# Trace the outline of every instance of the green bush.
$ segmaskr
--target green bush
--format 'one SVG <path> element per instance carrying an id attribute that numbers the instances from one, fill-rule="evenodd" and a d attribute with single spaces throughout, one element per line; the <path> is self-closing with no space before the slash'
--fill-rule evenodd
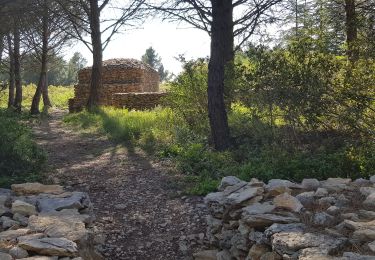
<path id="1" fill-rule="evenodd" d="M 32 140 L 31 134 L 28 128 L 21 123 L 17 117 L 9 112 L 4 111 L 0 111 L 0 174 L 0 187 L 7 187 L 12 183 L 16 183 L 28 181 L 35 181 L 41 178 L 40 174 L 45 162 L 45 155 Z"/>

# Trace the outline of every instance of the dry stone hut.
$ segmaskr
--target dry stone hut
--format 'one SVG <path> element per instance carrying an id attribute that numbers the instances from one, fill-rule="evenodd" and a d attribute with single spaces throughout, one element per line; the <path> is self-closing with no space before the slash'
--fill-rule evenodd
<path id="1" fill-rule="evenodd" d="M 153 108 L 159 104 L 160 100 L 166 93 L 159 92 L 159 76 L 157 72 L 147 64 L 134 59 L 111 59 L 103 62 L 103 83 L 102 87 L 99 91 L 99 105 L 108 106 L 113 106 L 119 108 L 135 109 L 140 110 Z M 78 76 L 79 81 L 75 88 L 75 98 L 69 101 L 69 108 L 71 112 L 81 110 L 85 105 L 89 96 L 91 72 L 91 67 L 87 67 L 79 71 Z"/>

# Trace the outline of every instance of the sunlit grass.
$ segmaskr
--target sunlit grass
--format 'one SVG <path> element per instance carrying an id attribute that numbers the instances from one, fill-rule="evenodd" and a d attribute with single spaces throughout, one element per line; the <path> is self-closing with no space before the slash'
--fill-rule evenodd
<path id="1" fill-rule="evenodd" d="M 53 106 L 62 109 L 68 109 L 68 100 L 74 97 L 74 88 L 71 86 L 49 86 L 49 96 L 51 100 Z M 32 99 L 35 93 L 36 87 L 34 84 L 30 84 L 23 87 L 23 100 L 22 105 L 25 109 L 29 109 L 31 107 Z M 9 90 L 5 89 L 0 92 L 0 108 L 7 108 L 8 96 L 8 91 Z M 42 100 L 40 104 L 40 109 L 44 108 Z"/>

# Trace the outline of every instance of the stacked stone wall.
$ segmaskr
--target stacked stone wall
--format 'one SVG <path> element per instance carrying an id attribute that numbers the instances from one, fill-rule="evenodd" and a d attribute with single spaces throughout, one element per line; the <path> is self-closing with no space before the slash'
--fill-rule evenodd
<path id="1" fill-rule="evenodd" d="M 126 107 L 132 109 L 147 109 L 157 106 L 161 96 L 166 95 L 155 93 L 159 91 L 159 76 L 157 72 L 147 65 L 135 60 L 110 60 L 104 62 L 102 79 L 103 85 L 99 92 L 99 105 L 105 106 Z M 69 101 L 69 109 L 72 113 L 81 110 L 86 104 L 89 97 L 91 74 L 91 68 L 86 68 L 79 71 L 78 76 L 79 82 L 75 87 L 75 98 L 70 100 Z M 130 95 L 118 96 L 118 93 L 150 93 L 147 95 L 136 96 Z M 113 97 L 115 93 L 117 97 Z"/>
<path id="2" fill-rule="evenodd" d="M 166 93 L 156 92 L 146 92 L 142 93 L 117 93 L 112 96 L 112 101 L 111 105 L 118 108 L 125 108 L 131 110 L 141 110 L 150 109 L 154 108 L 161 103 L 161 99 L 166 96 Z"/>

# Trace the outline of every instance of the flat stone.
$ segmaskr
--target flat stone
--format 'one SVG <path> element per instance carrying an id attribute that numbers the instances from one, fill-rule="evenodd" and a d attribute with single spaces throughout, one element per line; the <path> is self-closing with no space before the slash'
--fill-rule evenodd
<path id="1" fill-rule="evenodd" d="M 368 196 L 373 193 L 375 193 L 375 187 L 361 187 L 360 189 L 360 193 L 365 196 L 367 197 Z"/>
<path id="2" fill-rule="evenodd" d="M 22 226 L 27 226 L 28 224 L 28 218 L 23 215 L 19 214 L 20 213 L 15 213 L 13 216 L 13 218 L 14 220 L 19 222 Z"/>
<path id="3" fill-rule="evenodd" d="M 347 260 L 374 260 L 374 256 L 367 255 L 363 255 L 351 252 L 344 252 L 343 255 L 344 259 Z"/>
<path id="4" fill-rule="evenodd" d="M 8 230 L 0 233 L 0 241 L 9 241 L 17 239 L 18 237 L 26 235 L 30 233 L 31 232 L 30 229 L 18 229 L 16 230 Z"/>
<path id="5" fill-rule="evenodd" d="M 0 216 L 2 216 L 10 212 L 10 209 L 4 206 L 0 205 Z"/>
<path id="6" fill-rule="evenodd" d="M 43 238 L 41 239 L 35 239 L 24 241 L 19 243 L 19 246 L 25 250 L 35 252 L 39 254 L 54 256 L 69 256 L 67 257 L 77 256 L 78 251 L 76 243 L 65 238 Z"/>
<path id="7" fill-rule="evenodd" d="M 364 207 L 366 207 L 368 209 L 375 209 L 375 192 L 367 196 L 366 200 L 363 203 Z"/>
<path id="8" fill-rule="evenodd" d="M 335 206 L 331 206 L 327 209 L 327 213 L 331 215 L 337 216 L 341 211 L 341 209 L 339 207 Z"/>
<path id="9" fill-rule="evenodd" d="M 248 215 L 255 214 L 260 214 L 271 213 L 275 208 L 276 207 L 269 202 L 264 202 L 266 203 L 255 203 L 252 205 L 247 206 L 242 209 L 243 212 L 245 212 L 245 214 L 250 214 Z"/>
<path id="10" fill-rule="evenodd" d="M 318 187 L 319 188 L 321 184 L 320 183 L 317 179 L 303 179 L 302 183 L 301 184 L 302 188 L 309 191 L 316 191 Z"/>
<path id="11" fill-rule="evenodd" d="M 271 225 L 275 223 L 285 223 L 283 224 L 299 222 L 299 218 L 292 216 L 285 216 L 273 214 L 262 214 L 250 215 L 244 214 L 242 220 L 250 227 L 266 227 Z"/>
<path id="12" fill-rule="evenodd" d="M 204 199 L 205 204 L 209 205 L 213 203 L 224 204 L 225 204 L 225 196 L 223 192 L 214 192 L 206 195 Z"/>
<path id="13" fill-rule="evenodd" d="M 373 176 L 371 176 L 369 180 L 371 181 L 369 182 L 373 182 L 371 183 L 375 184 L 375 175 Z"/>
<path id="14" fill-rule="evenodd" d="M 85 225 L 80 216 L 70 215 L 64 215 L 45 214 L 37 216 L 31 216 L 29 219 L 28 229 L 39 232 L 43 232 L 50 237 L 57 238 L 64 237 L 73 241 L 85 240 L 87 235 L 87 230 L 85 229 Z"/>
<path id="15" fill-rule="evenodd" d="M 305 231 L 307 227 L 306 225 L 302 223 L 298 223 L 284 224 L 274 223 L 276 224 L 272 224 L 269 228 L 266 229 L 264 233 L 267 237 L 271 237 L 273 234 L 283 232 L 301 232 Z"/>
<path id="16" fill-rule="evenodd" d="M 360 210 L 358 212 L 360 217 L 368 220 L 375 220 L 375 213 L 374 211 Z"/>
<path id="17" fill-rule="evenodd" d="M 303 207 L 303 206 L 299 201 L 298 199 L 294 197 L 287 193 L 285 193 L 277 196 L 273 199 L 273 203 L 277 208 L 281 208 L 289 210 L 296 212 L 300 212 Z"/>
<path id="18" fill-rule="evenodd" d="M 322 187 L 327 189 L 328 191 L 333 192 L 339 192 L 347 188 L 349 187 L 347 186 L 351 183 L 351 179 L 347 178 L 346 179 L 342 178 L 329 178 L 325 181 L 322 181 Z"/>
<path id="19" fill-rule="evenodd" d="M 320 252 L 328 254 L 331 252 L 333 252 L 342 246 L 346 240 L 346 238 L 341 238 L 331 237 L 326 235 L 320 234 L 307 233 L 297 232 L 281 232 L 273 235 L 271 241 L 273 250 L 282 255 L 287 254 L 291 255 L 298 251 L 302 249 L 315 247 L 319 248 Z"/>
<path id="20" fill-rule="evenodd" d="M 266 253 L 262 256 L 261 256 L 260 260 L 281 260 L 282 258 L 281 256 L 274 252 L 269 252 L 267 253 Z"/>
<path id="21" fill-rule="evenodd" d="M 311 191 L 309 192 L 304 192 L 297 195 L 296 196 L 296 197 L 301 203 L 304 207 L 309 207 L 313 205 L 315 201 L 315 192 Z"/>
<path id="22" fill-rule="evenodd" d="M 69 192 L 53 196 L 44 195 L 40 195 L 37 199 L 37 206 L 40 212 L 45 212 L 60 211 L 64 209 L 82 209 L 89 206 L 90 202 L 86 193 L 80 192 Z"/>
<path id="23" fill-rule="evenodd" d="M 301 189 L 302 187 L 301 185 L 291 182 L 287 180 L 277 179 L 271 179 L 266 186 L 266 189 L 270 189 L 276 187 L 282 186 L 290 188 Z"/>
<path id="24" fill-rule="evenodd" d="M 34 239 L 39 239 L 44 237 L 46 236 L 42 233 L 34 233 L 32 234 L 26 235 L 18 237 L 17 240 L 19 242 L 21 242 Z"/>
<path id="25" fill-rule="evenodd" d="M 375 240 L 372 242 L 368 243 L 368 246 L 370 250 L 374 253 L 375 253 Z"/>
<path id="26" fill-rule="evenodd" d="M 56 256 L 50 256 L 52 257 L 46 256 L 32 256 L 34 257 L 30 257 L 19 259 L 20 260 L 58 260 L 58 257 Z"/>
<path id="27" fill-rule="evenodd" d="M 21 224 L 20 223 L 8 217 L 2 216 L 0 219 L 1 223 L 2 221 L 2 226 L 4 229 L 8 229 L 12 227 L 17 227 Z"/>
<path id="28" fill-rule="evenodd" d="M 262 189 L 264 188 L 256 187 L 251 187 L 245 186 L 239 190 L 230 194 L 226 199 L 226 203 L 230 205 L 238 205 L 252 198 L 262 194 L 264 190 Z"/>
<path id="29" fill-rule="evenodd" d="M 313 219 L 312 221 L 314 225 L 319 226 L 330 226 L 334 224 L 335 222 L 335 218 L 327 213 L 325 212 L 319 212 L 314 214 Z"/>
<path id="30" fill-rule="evenodd" d="M 271 252 L 271 248 L 269 246 L 262 244 L 254 244 L 250 249 L 248 254 L 248 258 L 252 260 L 260 260 L 261 257 L 265 254 L 269 252 Z"/>
<path id="31" fill-rule="evenodd" d="M 25 258 L 29 256 L 28 252 L 20 247 L 16 246 L 14 247 L 9 250 L 9 254 L 15 258 L 17 259 L 21 258 Z"/>
<path id="32" fill-rule="evenodd" d="M 194 254 L 193 253 L 194 260 L 217 260 L 217 259 L 216 255 L 218 254 L 218 250 L 204 250 L 206 251 L 201 251 Z"/>
<path id="33" fill-rule="evenodd" d="M 328 195 L 329 193 L 327 189 L 323 188 L 318 188 L 315 193 L 314 196 L 319 197 L 323 197 Z"/>
<path id="34" fill-rule="evenodd" d="M 26 216 L 36 215 L 37 214 L 36 207 L 33 205 L 20 200 L 17 200 L 12 203 L 12 209 L 11 209 L 13 214 L 17 214 L 16 213 Z"/>
<path id="35" fill-rule="evenodd" d="M 218 252 L 216 256 L 216 260 L 231 260 L 232 258 L 232 257 L 229 251 L 227 250 L 223 250 L 219 252 Z"/>
<path id="36" fill-rule="evenodd" d="M 371 229 L 364 229 L 362 230 L 358 230 L 354 231 L 353 235 L 352 236 L 354 239 L 362 241 L 371 241 L 375 240 L 375 230 Z"/>
<path id="37" fill-rule="evenodd" d="M 227 176 L 223 178 L 222 178 L 221 182 L 218 188 L 219 191 L 223 191 L 229 186 L 233 186 L 239 183 L 241 183 L 245 184 L 247 183 L 234 176 Z"/>
<path id="38" fill-rule="evenodd" d="M 344 260 L 344 259 L 340 257 L 336 257 L 330 256 L 329 255 L 325 253 L 319 248 L 313 247 L 315 248 L 308 248 L 300 250 L 300 252 L 298 256 L 298 260 L 340 260 Z"/>
<path id="39" fill-rule="evenodd" d="M 10 255 L 6 253 L 0 252 L 0 259 L 3 260 L 13 260 L 13 257 Z"/>
<path id="40" fill-rule="evenodd" d="M 1 206 L 5 206 L 6 203 L 7 205 L 8 200 L 9 202 L 10 196 L 6 195 L 0 195 L 0 208 Z"/>
<path id="41" fill-rule="evenodd" d="M 11 188 L 13 192 L 17 195 L 37 195 L 42 193 L 55 194 L 60 194 L 64 192 L 63 187 L 59 185 L 45 185 L 38 183 L 25 183 L 23 184 L 15 184 L 11 185 Z"/>

